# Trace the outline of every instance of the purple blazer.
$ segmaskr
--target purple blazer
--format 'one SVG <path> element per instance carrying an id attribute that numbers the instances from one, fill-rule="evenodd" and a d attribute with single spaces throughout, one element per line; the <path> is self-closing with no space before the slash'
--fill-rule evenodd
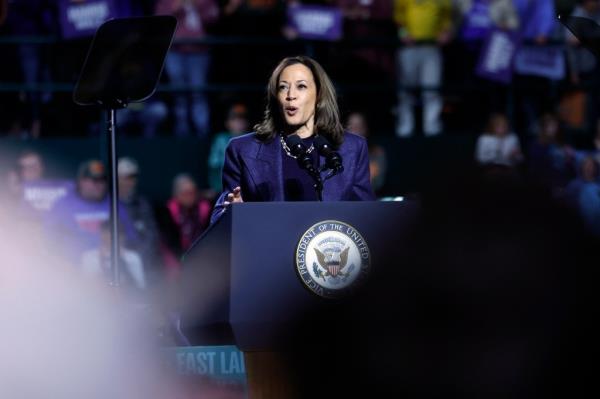
<path id="1" fill-rule="evenodd" d="M 224 190 L 217 200 L 211 219 L 211 223 L 218 219 L 225 209 L 224 202 L 228 193 L 232 192 L 235 187 L 241 187 L 241 194 L 244 202 L 261 201 L 284 201 L 284 191 L 282 161 L 282 151 L 280 141 L 276 139 L 267 142 L 259 141 L 254 132 L 231 139 L 227 148 L 224 161 L 222 181 Z M 328 180 L 324 183 L 323 196 L 323 201 L 362 201 L 375 199 L 370 182 L 368 150 L 366 140 L 358 135 L 345 132 L 343 142 L 338 151 L 343 161 L 344 171 Z M 323 178 L 330 172 L 325 171 L 321 173 Z M 324 164 L 325 160 L 321 156 L 320 165 Z"/>

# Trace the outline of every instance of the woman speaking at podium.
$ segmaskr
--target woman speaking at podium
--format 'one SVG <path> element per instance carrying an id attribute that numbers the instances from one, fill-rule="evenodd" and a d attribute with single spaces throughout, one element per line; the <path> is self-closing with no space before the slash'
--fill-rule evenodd
<path id="1" fill-rule="evenodd" d="M 222 178 L 224 191 L 218 199 L 212 217 L 213 223 L 230 204 L 248 201 L 340 201 L 375 200 L 370 183 L 367 143 L 364 138 L 344 131 L 340 122 L 335 90 L 331 81 L 322 67 L 313 59 L 303 56 L 284 58 L 274 70 L 267 85 L 267 102 L 263 120 L 254 127 L 255 132 L 232 139 L 227 147 Z"/>

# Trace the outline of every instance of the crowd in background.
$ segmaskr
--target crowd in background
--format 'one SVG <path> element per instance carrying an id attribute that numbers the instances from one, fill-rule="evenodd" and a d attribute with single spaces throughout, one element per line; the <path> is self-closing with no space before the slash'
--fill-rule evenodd
<path id="1" fill-rule="evenodd" d="M 1 82 L 5 86 L 0 99 L 6 112 L 0 122 L 0 133 L 24 137 L 80 136 L 98 134 L 98 114 L 88 109 L 73 115 L 74 105 L 64 84 L 73 85 L 78 77 L 93 31 L 73 31 L 71 7 L 94 3 L 107 5 L 103 17 L 115 17 L 171 14 L 179 20 L 175 41 L 166 60 L 162 83 L 169 87 L 143 104 L 133 104 L 121 117 L 126 133 L 136 136 L 210 137 L 221 127 L 220 123 L 232 102 L 241 101 L 248 104 L 251 122 L 255 123 L 261 116 L 263 88 L 268 73 L 282 56 L 307 52 L 322 63 L 339 87 L 343 112 L 362 111 L 374 122 L 374 134 L 410 137 L 420 132 L 429 137 L 445 132 L 474 132 L 483 127 L 488 115 L 495 112 L 506 112 L 520 135 L 535 133 L 540 115 L 560 111 L 561 122 L 576 131 L 591 131 L 598 116 L 596 94 L 598 67 L 595 59 L 558 21 L 557 14 L 583 16 L 600 22 L 600 11 L 596 0 L 425 0 L 231 0 L 89 1 L 3 0 L 7 9 L 0 30 L 0 38 L 16 39 L 0 42 L 5 56 L 18 62 L 0 65 Z M 328 10 L 311 21 L 340 18 L 339 35 L 329 32 L 309 41 L 294 17 L 308 6 Z M 507 68 L 503 64 L 505 58 L 510 61 Z"/>
<path id="2" fill-rule="evenodd" d="M 158 137 L 195 138 L 205 141 L 211 148 L 206 162 L 207 176 L 191 176 L 184 171 L 173 179 L 170 200 L 159 204 L 137 191 L 137 180 L 144 167 L 131 157 L 118 160 L 124 278 L 131 287 L 142 291 L 155 281 L 177 273 L 180 257 L 207 228 L 215 195 L 221 190 L 221 169 L 227 144 L 232 137 L 251 131 L 254 123 L 260 121 L 266 78 L 281 56 L 308 52 L 323 64 L 338 86 L 346 129 L 369 139 L 371 182 L 379 197 L 402 194 L 384 190 L 390 155 L 377 139 L 391 136 L 400 141 L 420 136 L 433 141 L 435 136 L 478 135 L 471 157 L 487 176 L 501 175 L 543 186 L 549 195 L 575 210 L 592 233 L 600 237 L 600 99 L 600 67 L 595 57 L 556 20 L 558 12 L 600 20 L 600 1 L 506 0 L 221 0 L 160 0 L 152 2 L 130 0 L 116 2 L 115 16 L 166 14 L 176 15 L 179 25 L 175 42 L 166 60 L 162 83 L 172 88 L 119 112 L 118 126 L 122 134 L 149 139 Z M 59 39 L 41 44 L 26 40 L 0 43 L 11 62 L 0 65 L 0 131 L 3 135 L 29 140 L 61 136 L 92 136 L 100 134 L 98 111 L 74 108 L 70 91 L 52 88 L 52 84 L 75 83 L 90 37 L 66 38 L 60 15 L 62 2 L 40 0 L 14 0 L 2 2 L 0 37 L 50 37 Z M 50 183 L 44 176 L 44 160 L 35 151 L 25 151 L 7 176 L 13 198 L 26 204 L 47 232 L 59 232 L 65 252 L 91 276 L 109 273 L 108 206 L 106 165 L 93 158 L 79 166 L 75 180 Z M 296 7 L 324 6 L 338 11 L 343 19 L 342 37 L 307 41 L 291 19 Z M 9 83 L 23 84 L 16 89 L 8 91 Z M 502 57 L 511 61 L 503 66 Z"/>

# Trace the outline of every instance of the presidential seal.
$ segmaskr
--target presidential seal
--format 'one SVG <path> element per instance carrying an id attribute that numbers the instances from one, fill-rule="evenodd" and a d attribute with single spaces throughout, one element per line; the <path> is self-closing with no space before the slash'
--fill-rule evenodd
<path id="1" fill-rule="evenodd" d="M 332 220 L 326 220 L 318 223 L 309 228 L 302 236 L 299 241 L 296 252 L 296 268 L 299 276 L 306 287 L 318 295 L 327 298 L 339 298 L 345 296 L 356 289 L 365 281 L 370 269 L 370 252 L 367 244 L 359 232 L 349 225 L 343 222 Z"/>

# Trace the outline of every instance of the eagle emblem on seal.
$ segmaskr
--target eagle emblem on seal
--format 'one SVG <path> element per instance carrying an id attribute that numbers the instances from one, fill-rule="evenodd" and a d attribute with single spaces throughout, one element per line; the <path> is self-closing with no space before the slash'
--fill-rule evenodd
<path id="1" fill-rule="evenodd" d="M 346 247 L 345 249 L 340 252 L 333 251 L 321 252 L 318 248 L 314 248 L 317 258 L 319 265 L 326 271 L 322 275 L 326 277 L 329 276 L 336 277 L 339 275 L 343 277 L 345 274 L 343 271 L 347 264 L 348 260 L 348 254 L 350 247 Z"/>
<path id="2" fill-rule="evenodd" d="M 300 237 L 296 249 L 295 263 L 298 276 L 307 289 L 321 297 L 333 299 L 347 297 L 366 282 L 370 269 L 370 253 L 367 243 L 359 232 L 352 226 L 342 221 L 330 220 L 323 220 L 313 225 Z"/>

